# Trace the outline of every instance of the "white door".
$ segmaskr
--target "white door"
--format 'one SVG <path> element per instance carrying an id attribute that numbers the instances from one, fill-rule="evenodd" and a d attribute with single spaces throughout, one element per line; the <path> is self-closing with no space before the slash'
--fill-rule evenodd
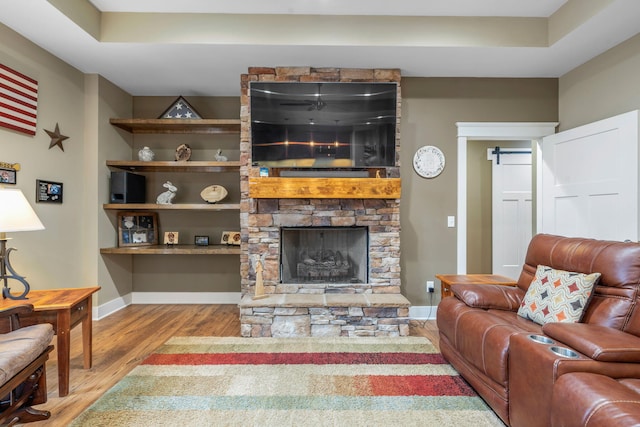
<path id="1" fill-rule="evenodd" d="M 638 110 L 555 134 L 544 138 L 542 144 L 541 188 L 538 217 L 541 222 L 538 228 L 541 232 L 576 237 L 586 237 L 621 241 L 627 240 L 638 241 Z"/>
<path id="2" fill-rule="evenodd" d="M 506 153 L 501 153 L 498 158 L 497 154 L 492 155 L 492 260 L 492 274 L 498 274 L 517 279 L 521 272 L 527 247 L 532 237 L 532 160 L 531 150 L 517 149 L 505 149 Z"/>

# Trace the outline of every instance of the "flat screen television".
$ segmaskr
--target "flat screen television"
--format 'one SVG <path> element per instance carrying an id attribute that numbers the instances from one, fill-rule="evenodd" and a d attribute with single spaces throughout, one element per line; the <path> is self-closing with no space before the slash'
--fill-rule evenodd
<path id="1" fill-rule="evenodd" d="M 395 166 L 396 122 L 397 112 L 397 83 L 371 82 L 323 82 L 319 83 L 287 82 L 250 82 L 252 165 L 276 168 L 347 169 L 385 167 Z"/>

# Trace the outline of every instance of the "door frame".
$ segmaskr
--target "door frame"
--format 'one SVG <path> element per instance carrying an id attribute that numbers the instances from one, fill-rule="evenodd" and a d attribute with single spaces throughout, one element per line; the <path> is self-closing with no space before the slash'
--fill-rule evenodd
<path id="1" fill-rule="evenodd" d="M 457 259 L 456 266 L 457 274 L 466 274 L 467 254 L 467 167 L 467 144 L 474 141 L 493 140 L 532 140 L 536 142 L 536 148 L 533 159 L 536 163 L 537 182 L 540 178 L 538 170 L 541 166 L 541 148 L 542 138 L 555 133 L 558 122 L 455 122 L 458 129 L 457 136 L 457 218 L 458 227 L 457 232 Z"/>

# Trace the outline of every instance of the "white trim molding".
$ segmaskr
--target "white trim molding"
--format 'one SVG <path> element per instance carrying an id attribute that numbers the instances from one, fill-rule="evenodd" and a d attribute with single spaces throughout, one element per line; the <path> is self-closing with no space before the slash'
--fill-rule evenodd
<path id="1" fill-rule="evenodd" d="M 409 318 L 417 320 L 436 320 L 437 305 L 435 306 L 411 306 L 409 309 Z"/>
<path id="2" fill-rule="evenodd" d="M 241 292 L 132 292 L 132 304 L 239 304 L 241 299 Z"/>
<path id="3" fill-rule="evenodd" d="M 231 304 L 238 305 L 242 296 L 240 292 L 133 292 L 126 295 L 119 297 L 92 309 L 93 320 L 99 320 L 108 316 L 132 304 Z"/>
<path id="4" fill-rule="evenodd" d="M 458 134 L 457 141 L 458 145 L 457 150 L 458 154 L 457 161 L 458 170 L 457 197 L 457 215 L 458 219 L 457 238 L 457 274 L 466 274 L 467 256 L 467 150 L 467 142 L 476 141 L 499 140 L 532 140 L 540 144 L 542 138 L 555 133 L 558 122 L 457 122 Z"/>

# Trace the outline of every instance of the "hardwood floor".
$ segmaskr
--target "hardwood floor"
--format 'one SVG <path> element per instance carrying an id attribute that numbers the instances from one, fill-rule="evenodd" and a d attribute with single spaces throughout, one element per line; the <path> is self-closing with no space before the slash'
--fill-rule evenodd
<path id="1" fill-rule="evenodd" d="M 172 336 L 239 336 L 240 327 L 238 306 L 234 305 L 132 305 L 101 320 L 93 322 L 93 367 L 88 370 L 83 369 L 81 329 L 77 327 L 72 331 L 70 371 L 70 394 L 62 398 L 58 397 L 57 364 L 56 351 L 52 352 L 47 365 L 47 378 L 48 402 L 36 408 L 52 411 L 51 420 L 28 424 L 34 426 L 63 426 L 69 423 L 157 348 Z M 411 336 L 424 336 L 438 346 L 437 329 L 434 321 L 411 321 L 410 332 Z"/>

